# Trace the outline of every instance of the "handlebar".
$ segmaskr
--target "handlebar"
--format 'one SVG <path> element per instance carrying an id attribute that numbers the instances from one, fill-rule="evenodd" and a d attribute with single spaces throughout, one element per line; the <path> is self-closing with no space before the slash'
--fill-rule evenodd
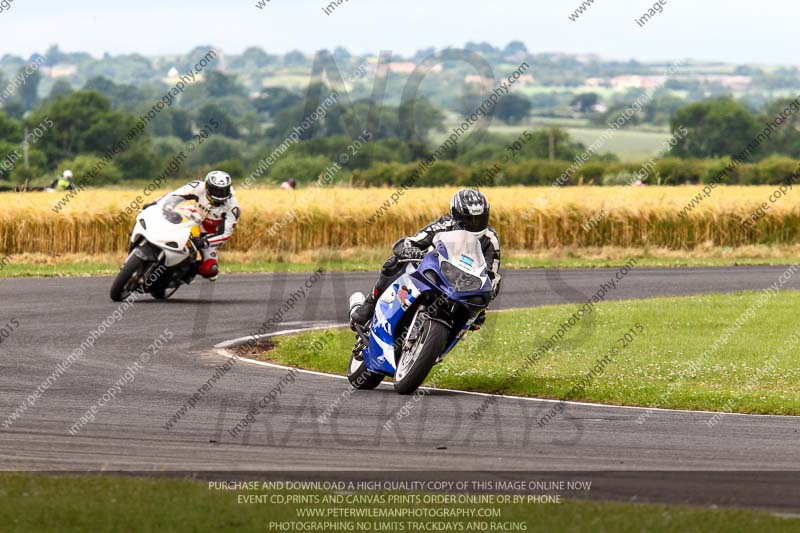
<path id="1" fill-rule="evenodd" d="M 178 216 L 189 219 L 198 226 L 202 224 L 204 217 L 191 205 L 179 205 L 186 201 L 180 197 L 172 196 L 167 198 L 163 201 L 162 210 L 163 216 L 169 220 L 173 213 Z"/>

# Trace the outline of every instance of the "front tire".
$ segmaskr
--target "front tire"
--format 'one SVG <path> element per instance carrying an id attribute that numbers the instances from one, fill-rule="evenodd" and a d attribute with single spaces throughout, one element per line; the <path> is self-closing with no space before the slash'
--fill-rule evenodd
<path id="1" fill-rule="evenodd" d="M 122 301 L 127 298 L 134 290 L 138 289 L 147 264 L 144 260 L 132 253 L 122 267 L 113 282 L 110 292 L 110 296 L 113 301 L 118 302 Z"/>
<path id="2" fill-rule="evenodd" d="M 394 380 L 394 388 L 397 393 L 405 395 L 414 393 L 422 384 L 427 377 L 439 356 L 443 353 L 449 334 L 449 329 L 442 323 L 432 320 L 425 320 L 418 338 L 409 351 L 402 350 Z"/>
<path id="3" fill-rule="evenodd" d="M 374 373 L 368 370 L 364 361 L 356 358 L 354 353 L 351 357 L 348 369 L 348 379 L 352 387 L 358 390 L 372 390 L 378 387 L 384 378 L 384 375 Z"/>

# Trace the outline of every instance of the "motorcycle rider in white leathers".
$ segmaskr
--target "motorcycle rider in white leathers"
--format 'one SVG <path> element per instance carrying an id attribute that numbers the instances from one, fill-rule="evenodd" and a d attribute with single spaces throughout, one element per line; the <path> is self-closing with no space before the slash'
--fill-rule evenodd
<path id="1" fill-rule="evenodd" d="M 217 259 L 217 250 L 225 244 L 232 236 L 241 215 L 241 211 L 233 189 L 230 175 L 221 171 L 211 171 L 203 181 L 194 181 L 162 197 L 166 197 L 164 209 L 170 209 L 187 200 L 194 200 L 197 204 L 197 209 L 204 218 L 201 229 L 201 237 L 192 240 L 202 255 L 202 259 L 197 266 L 200 275 L 212 281 L 216 281 L 219 273 L 219 267 Z"/>

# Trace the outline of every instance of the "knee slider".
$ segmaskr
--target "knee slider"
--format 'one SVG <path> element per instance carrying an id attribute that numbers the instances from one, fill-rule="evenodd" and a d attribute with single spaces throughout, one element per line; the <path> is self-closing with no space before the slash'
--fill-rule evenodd
<path id="1" fill-rule="evenodd" d="M 218 262 L 214 259 L 208 259 L 201 262 L 198 268 L 198 271 L 201 276 L 208 278 L 212 277 L 218 274 L 219 272 Z"/>

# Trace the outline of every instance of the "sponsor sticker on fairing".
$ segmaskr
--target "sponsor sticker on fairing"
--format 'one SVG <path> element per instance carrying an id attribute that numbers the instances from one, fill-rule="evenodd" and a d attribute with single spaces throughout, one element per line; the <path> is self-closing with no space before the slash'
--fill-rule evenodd
<path id="1" fill-rule="evenodd" d="M 472 268 L 474 264 L 474 260 L 468 256 L 465 255 L 461 255 L 459 262 L 470 268 Z"/>

